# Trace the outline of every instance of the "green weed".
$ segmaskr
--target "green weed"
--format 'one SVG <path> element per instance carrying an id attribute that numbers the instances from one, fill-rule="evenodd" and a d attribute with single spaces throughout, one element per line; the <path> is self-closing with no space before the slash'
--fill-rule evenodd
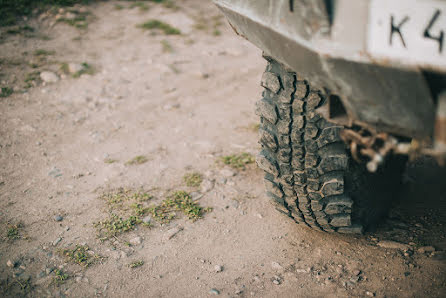
<path id="1" fill-rule="evenodd" d="M 99 239 L 106 240 L 110 238 L 131 230 L 134 230 L 138 224 L 142 223 L 142 220 L 136 216 L 131 216 L 126 219 L 124 219 L 115 214 L 111 214 L 109 218 L 105 220 L 95 224 L 98 229 L 99 234 L 98 235 Z"/>
<path id="2" fill-rule="evenodd" d="M 3 98 L 10 96 L 13 92 L 13 89 L 9 87 L 1 87 L 0 92 L 0 97 Z"/>
<path id="3" fill-rule="evenodd" d="M 245 169 L 247 164 L 251 164 L 255 162 L 255 159 L 253 155 L 249 153 L 243 152 L 244 153 L 230 155 L 221 157 L 221 161 L 226 165 L 228 165 L 236 169 Z"/>
<path id="4" fill-rule="evenodd" d="M 170 41 L 164 40 L 162 40 L 161 43 L 162 47 L 162 51 L 165 53 L 172 53 L 174 51 L 172 45 L 168 42 Z"/>
<path id="5" fill-rule="evenodd" d="M 131 263 L 128 265 L 130 268 L 134 268 L 141 267 L 143 264 L 144 266 L 144 261 L 142 260 L 138 260 L 140 261 L 135 261 Z"/>
<path id="6" fill-rule="evenodd" d="M 146 163 L 148 161 L 147 157 L 143 156 L 144 155 L 139 155 L 130 160 L 125 163 L 127 165 L 138 165 Z"/>
<path id="7" fill-rule="evenodd" d="M 61 270 L 57 269 L 55 271 L 54 269 L 54 274 L 55 274 L 53 278 L 52 283 L 58 285 L 65 283 L 65 281 L 69 279 L 69 275 Z"/>
<path id="8" fill-rule="evenodd" d="M 62 254 L 67 258 L 67 260 L 76 264 L 80 265 L 84 267 L 88 267 L 92 265 L 103 259 L 104 258 L 97 255 L 89 253 L 90 248 L 86 245 L 76 245 L 74 248 L 62 250 Z"/>
<path id="9" fill-rule="evenodd" d="M 21 228 L 22 230 L 22 224 L 18 223 L 20 224 L 9 224 L 7 230 L 7 238 L 10 240 L 15 240 L 21 238 L 20 233 Z"/>
<path id="10" fill-rule="evenodd" d="M 50 51 L 43 49 L 38 49 L 36 50 L 35 50 L 33 54 L 35 55 L 33 56 L 47 56 L 54 55 L 55 53 L 54 51 Z"/>
<path id="11" fill-rule="evenodd" d="M 134 8 L 136 7 L 140 9 L 138 10 L 145 11 L 149 10 L 149 6 L 145 3 L 141 1 L 136 1 L 138 2 L 134 2 L 128 7 L 130 8 Z"/>
<path id="12" fill-rule="evenodd" d="M 81 63 L 83 69 L 73 74 L 73 77 L 76 78 L 80 77 L 81 75 L 86 74 L 93 75 L 95 72 L 94 68 L 89 64 L 85 62 L 83 63 Z"/>
<path id="13" fill-rule="evenodd" d="M 28 73 L 25 76 L 24 83 L 25 81 L 25 88 L 30 88 L 37 85 L 40 81 L 40 71 L 36 71 Z"/>
<path id="14" fill-rule="evenodd" d="M 177 214 L 175 213 L 179 211 L 186 215 L 190 220 L 195 221 L 202 218 L 204 212 L 210 211 L 210 209 L 205 209 L 200 206 L 192 200 L 191 196 L 185 191 L 176 191 L 170 196 L 166 199 L 162 201 L 159 205 L 153 206 L 148 209 L 149 211 L 155 219 L 163 223 L 168 223 L 172 220 L 176 218 Z"/>
<path id="15" fill-rule="evenodd" d="M 193 173 L 188 173 L 183 176 L 183 179 L 187 186 L 190 187 L 199 187 L 203 179 L 202 175 L 200 173 L 196 172 L 191 172 Z"/>
<path id="16" fill-rule="evenodd" d="M 138 25 L 138 27 L 143 29 L 146 30 L 160 30 L 165 33 L 163 34 L 170 35 L 181 35 L 181 31 L 179 29 L 159 20 L 153 19 L 155 20 L 150 20 L 142 24 Z"/>
<path id="17" fill-rule="evenodd" d="M 109 164 L 114 164 L 112 163 L 118 162 L 118 160 L 109 158 L 105 158 L 107 159 L 104 159 L 104 163 Z"/>

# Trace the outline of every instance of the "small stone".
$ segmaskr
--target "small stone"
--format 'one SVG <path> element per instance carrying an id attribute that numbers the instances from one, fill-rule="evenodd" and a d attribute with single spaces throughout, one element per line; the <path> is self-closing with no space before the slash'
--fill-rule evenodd
<path id="1" fill-rule="evenodd" d="M 210 294 L 215 295 L 219 295 L 220 293 L 220 291 L 214 288 L 212 288 L 209 292 Z"/>
<path id="2" fill-rule="evenodd" d="M 435 251 L 435 248 L 432 246 L 425 246 L 418 248 L 417 252 L 420 253 L 431 253 Z"/>
<path id="3" fill-rule="evenodd" d="M 150 224 L 152 220 L 152 217 L 151 216 L 147 216 L 142 219 L 142 220 L 144 224 Z"/>
<path id="4" fill-rule="evenodd" d="M 280 285 L 280 281 L 278 279 L 274 279 L 273 282 L 275 285 Z"/>
<path id="5" fill-rule="evenodd" d="M 69 73 L 73 74 L 82 71 L 84 67 L 80 64 L 76 63 L 69 63 L 68 65 L 68 69 Z"/>
<path id="6" fill-rule="evenodd" d="M 224 184 L 222 185 L 226 184 L 227 180 L 226 178 L 222 177 L 220 178 L 218 178 L 217 181 L 218 184 Z"/>
<path id="7" fill-rule="evenodd" d="M 163 238 L 164 242 L 165 241 L 172 239 L 175 236 L 181 231 L 184 229 L 181 227 L 175 227 L 167 231 Z"/>
<path id="8" fill-rule="evenodd" d="M 70 20 L 74 20 L 76 18 L 76 14 L 72 12 L 67 12 L 65 15 L 65 19 Z"/>
<path id="9" fill-rule="evenodd" d="M 408 245 L 394 241 L 388 240 L 383 240 L 379 242 L 378 241 L 377 245 L 383 248 L 390 249 L 397 249 L 405 251 L 406 250 L 409 248 Z"/>
<path id="10" fill-rule="evenodd" d="M 55 217 L 54 215 L 54 220 L 58 222 L 59 222 L 63 220 L 63 217 L 60 215 L 56 215 Z"/>
<path id="11" fill-rule="evenodd" d="M 138 237 L 133 238 L 129 240 L 129 242 L 130 244 L 135 246 L 141 244 L 142 242 L 142 238 L 138 236 Z"/>
<path id="12" fill-rule="evenodd" d="M 353 273 L 356 277 L 357 276 L 361 274 L 361 270 L 354 270 Z"/>
<path id="13" fill-rule="evenodd" d="M 236 175 L 236 172 L 228 168 L 225 168 L 220 171 L 220 173 L 221 175 L 227 178 L 230 177 L 232 177 Z"/>
<path id="14" fill-rule="evenodd" d="M 57 246 L 62 240 L 62 238 L 60 237 L 58 238 L 52 242 L 53 247 L 54 246 Z"/>
<path id="15" fill-rule="evenodd" d="M 7 264 L 7 266 L 11 268 L 15 267 L 15 264 L 10 260 L 8 260 L 6 264 Z"/>
<path id="16" fill-rule="evenodd" d="M 223 267 L 219 265 L 215 265 L 214 268 L 215 272 L 217 272 L 218 273 L 223 271 Z"/>
<path id="17" fill-rule="evenodd" d="M 48 275 L 52 273 L 54 270 L 55 269 L 50 267 L 45 269 L 45 273 Z"/>
<path id="18" fill-rule="evenodd" d="M 365 294 L 370 297 L 375 297 L 375 293 L 368 291 L 367 290 Z"/>
<path id="19" fill-rule="evenodd" d="M 274 262 L 274 260 L 271 264 L 272 268 L 275 270 L 281 270 L 283 269 L 283 265 L 282 267 L 278 262 Z"/>
<path id="20" fill-rule="evenodd" d="M 44 71 L 40 73 L 40 77 L 42 80 L 43 81 L 47 83 L 54 83 L 58 81 L 59 79 L 59 78 L 55 73 L 48 71 Z"/>
<path id="21" fill-rule="evenodd" d="M 213 189 L 214 187 L 214 183 L 211 181 L 206 179 L 202 181 L 201 186 L 201 191 L 202 193 L 206 193 Z"/>

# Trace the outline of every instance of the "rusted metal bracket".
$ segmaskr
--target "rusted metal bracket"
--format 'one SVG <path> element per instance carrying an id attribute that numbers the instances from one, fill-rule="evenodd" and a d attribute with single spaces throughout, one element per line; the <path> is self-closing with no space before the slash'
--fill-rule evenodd
<path id="1" fill-rule="evenodd" d="M 391 153 L 397 154 L 412 155 L 417 151 L 417 144 L 412 142 L 412 143 L 399 142 L 396 138 L 386 133 L 379 133 L 370 128 L 366 129 L 362 128 L 359 130 L 354 130 L 350 128 L 345 128 L 341 133 L 341 137 L 345 143 L 349 146 L 352 156 L 356 161 L 361 162 L 367 161 L 367 169 L 371 172 L 376 172 L 379 166 L 384 163 L 386 156 Z"/>

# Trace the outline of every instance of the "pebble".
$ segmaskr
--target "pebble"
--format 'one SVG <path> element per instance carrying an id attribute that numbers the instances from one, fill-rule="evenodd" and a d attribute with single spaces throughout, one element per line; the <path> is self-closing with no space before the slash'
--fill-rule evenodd
<path id="1" fill-rule="evenodd" d="M 58 222 L 59 222 L 63 220 L 63 217 L 60 215 L 56 215 L 55 217 L 54 215 L 54 220 Z"/>
<path id="2" fill-rule="evenodd" d="M 354 270 L 353 273 L 356 277 L 357 276 L 361 274 L 361 270 Z"/>
<path id="3" fill-rule="evenodd" d="M 62 238 L 61 237 L 57 238 L 57 239 L 53 241 L 52 245 L 55 246 L 57 246 L 62 240 Z"/>
<path id="4" fill-rule="evenodd" d="M 221 175 L 228 178 L 228 177 L 232 177 L 236 175 L 236 172 L 228 168 L 225 168 L 220 171 L 220 173 Z"/>
<path id="5" fill-rule="evenodd" d="M 218 273 L 223 271 L 223 267 L 219 265 L 215 265 L 214 269 L 216 273 L 217 272 Z"/>
<path id="6" fill-rule="evenodd" d="M 143 223 L 148 224 L 150 224 L 152 220 L 152 217 L 151 216 L 147 216 L 142 219 Z"/>
<path id="7" fill-rule="evenodd" d="M 377 245 L 383 248 L 392 249 L 406 250 L 410 247 L 408 245 L 394 241 L 388 240 L 383 240 L 379 242 L 378 241 Z"/>
<path id="8" fill-rule="evenodd" d="M 214 288 L 213 288 L 208 292 L 211 294 L 215 295 L 219 295 L 220 293 L 220 291 Z"/>
<path id="9" fill-rule="evenodd" d="M 59 77 L 55 73 L 48 71 L 44 71 L 40 73 L 40 77 L 42 80 L 43 81 L 47 83 L 54 83 L 58 81 L 59 79 Z"/>
<path id="10" fill-rule="evenodd" d="M 181 227 L 175 227 L 171 229 L 166 232 L 163 238 L 164 241 L 170 240 L 171 239 L 181 231 L 184 229 Z"/>
<path id="11" fill-rule="evenodd" d="M 375 297 L 375 293 L 368 291 L 367 290 L 365 294 L 370 297 Z"/>
<path id="12" fill-rule="evenodd" d="M 432 246 L 425 246 L 418 248 L 417 252 L 420 253 L 431 253 L 435 251 L 435 248 Z"/>
<path id="13" fill-rule="evenodd" d="M 15 265 L 11 260 L 8 260 L 6 263 L 7 266 L 12 268 L 16 266 Z"/>
<path id="14" fill-rule="evenodd" d="M 54 269 L 52 268 L 46 268 L 45 271 L 46 274 L 48 275 L 52 273 Z"/>
<path id="15" fill-rule="evenodd" d="M 129 240 L 129 242 L 130 244 L 135 246 L 141 244 L 142 242 L 142 238 L 138 236 L 138 237 L 133 238 Z"/>
<path id="16" fill-rule="evenodd" d="M 278 279 L 274 279 L 273 282 L 275 285 L 280 285 L 280 281 Z"/>
<path id="17" fill-rule="evenodd" d="M 68 66 L 68 71 L 73 74 L 82 71 L 84 67 L 80 64 L 76 63 L 69 63 Z"/>
<path id="18" fill-rule="evenodd" d="M 206 179 L 202 181 L 201 186 L 201 191 L 202 193 L 206 193 L 213 189 L 214 187 L 214 183 L 210 180 Z"/>
<path id="19" fill-rule="evenodd" d="M 225 185 L 223 184 L 226 184 L 227 180 L 227 179 L 223 177 L 222 177 L 217 179 L 217 183 Z"/>
<path id="20" fill-rule="evenodd" d="M 282 267 L 278 262 L 274 262 L 274 260 L 271 264 L 272 268 L 275 270 L 281 270 L 283 269 L 283 265 Z"/>

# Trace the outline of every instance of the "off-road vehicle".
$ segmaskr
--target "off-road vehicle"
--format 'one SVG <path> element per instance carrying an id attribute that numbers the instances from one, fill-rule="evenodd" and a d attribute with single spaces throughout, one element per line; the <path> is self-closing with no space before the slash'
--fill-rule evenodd
<path id="1" fill-rule="evenodd" d="M 261 121 L 259 132 L 262 149 L 257 158 L 258 166 L 264 170 L 267 193 L 279 210 L 296 221 L 327 232 L 360 233 L 384 215 L 399 184 L 406 159 L 423 154 L 432 155 L 442 162 L 446 148 L 446 1 L 428 0 L 214 0 L 237 34 L 245 38 L 261 49 L 268 64 L 260 85 L 264 86 L 263 97 L 257 104 L 256 109 Z"/>

